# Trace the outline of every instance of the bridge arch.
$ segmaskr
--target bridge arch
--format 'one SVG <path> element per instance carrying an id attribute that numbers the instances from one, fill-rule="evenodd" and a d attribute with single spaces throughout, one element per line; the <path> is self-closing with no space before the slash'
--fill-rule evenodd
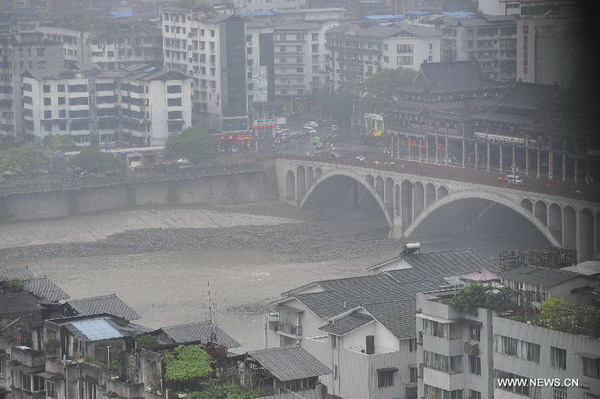
<path id="1" fill-rule="evenodd" d="M 310 167 L 306 168 L 306 184 L 307 188 L 309 188 L 313 185 L 314 181 L 314 172 L 313 168 L 309 166 Z"/>
<path id="2" fill-rule="evenodd" d="M 527 198 L 524 198 L 521 202 L 521 206 L 529 212 L 533 213 L 533 205 L 532 201 Z"/>
<path id="3" fill-rule="evenodd" d="M 296 179 L 297 187 L 296 194 L 297 192 L 297 198 L 303 198 L 305 194 L 306 190 L 306 174 L 304 166 L 301 165 L 297 167 Z"/>
<path id="4" fill-rule="evenodd" d="M 293 171 L 289 170 L 286 175 L 286 199 L 291 201 L 295 200 L 296 196 L 296 192 L 295 188 L 296 184 L 295 179 L 296 181 Z"/>
<path id="5" fill-rule="evenodd" d="M 327 172 L 314 181 L 315 182 L 313 186 L 309 188 L 305 196 L 300 199 L 299 208 L 303 209 L 307 201 L 313 193 L 322 183 L 331 178 L 338 176 L 344 176 L 352 179 L 366 189 L 377 203 L 383 214 L 390 229 L 393 228 L 394 224 L 392 218 L 388 212 L 382 198 L 377 193 L 374 186 L 372 186 L 358 175 L 344 170 L 338 170 L 336 171 Z"/>
<path id="6" fill-rule="evenodd" d="M 522 216 L 536 227 L 553 246 L 560 246 L 561 243 L 556 239 L 548 227 L 525 209 L 508 198 L 500 195 L 486 192 L 465 191 L 463 192 L 453 193 L 437 201 L 415 218 L 409 226 L 404 232 L 404 236 L 407 237 L 411 235 L 417 227 L 435 211 L 453 202 L 468 199 L 473 199 L 488 200 L 504 206 L 514 211 Z"/>
<path id="7" fill-rule="evenodd" d="M 448 189 L 444 186 L 440 186 L 438 189 L 438 194 L 437 198 L 440 199 L 441 199 L 447 196 L 449 193 Z"/>
<path id="8" fill-rule="evenodd" d="M 425 187 L 425 207 L 429 207 L 435 202 L 436 198 L 436 190 L 435 186 L 431 183 L 427 183 Z"/>

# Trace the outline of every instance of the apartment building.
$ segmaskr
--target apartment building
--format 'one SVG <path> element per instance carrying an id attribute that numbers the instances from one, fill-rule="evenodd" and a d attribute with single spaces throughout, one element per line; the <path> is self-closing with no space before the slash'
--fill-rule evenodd
<path id="1" fill-rule="evenodd" d="M 164 145 L 169 134 L 173 132 L 178 132 L 191 125 L 191 83 L 189 78 L 182 74 L 174 71 L 159 70 L 155 67 L 139 66 L 122 72 L 98 71 L 69 71 L 52 73 L 35 71 L 25 72 L 22 76 L 23 81 L 24 125 L 25 133 L 38 143 L 48 134 L 68 134 L 76 144 L 83 146 L 120 143 L 135 146 Z"/>
<path id="2" fill-rule="evenodd" d="M 478 0 L 478 11 L 486 15 L 512 15 L 529 16 L 549 14 L 554 16 L 559 15 L 563 15 L 579 13 L 581 4 L 578 0 Z"/>
<path id="3" fill-rule="evenodd" d="M 336 91 L 355 92 L 363 81 L 382 69 L 395 69 L 399 67 L 417 70 L 423 62 L 439 62 L 441 55 L 441 32 L 431 27 L 422 26 L 401 22 L 384 26 L 376 25 L 363 28 L 356 24 L 347 23 L 329 30 L 327 34 L 327 46 L 330 52 L 329 61 L 329 69 L 332 88 Z"/>
<path id="4" fill-rule="evenodd" d="M 246 41 L 248 98 L 250 107 L 270 101 L 274 101 L 275 91 L 275 71 L 273 35 L 275 25 L 272 21 L 253 20 L 246 23 Z"/>
<path id="5" fill-rule="evenodd" d="M 484 399 L 489 398 L 509 399 L 526 397 L 539 399 L 554 398 L 597 399 L 600 391 L 599 369 L 600 349 L 596 332 L 579 328 L 577 333 L 573 331 L 566 332 L 518 320 L 512 311 L 480 307 L 472 312 L 465 312 L 452 305 L 452 299 L 459 291 L 455 288 L 417 294 L 417 308 L 421 310 L 417 315 L 419 371 L 419 397 L 468 398 Z M 563 280 L 566 284 L 563 288 L 567 290 L 574 280 L 564 280 L 563 272 L 540 268 L 538 275 L 523 277 L 522 282 L 527 281 L 541 285 L 551 281 Z M 519 289 L 502 294 L 502 287 L 499 283 L 495 290 L 488 291 L 485 295 L 507 295 L 507 301 L 522 297 Z M 503 386 L 498 381 L 505 378 L 525 378 L 528 382 L 521 386 Z M 558 379 L 553 385 L 534 386 L 529 379 Z M 497 281 L 494 277 L 486 282 Z"/>
<path id="6" fill-rule="evenodd" d="M 326 63 L 327 53 L 325 35 L 328 30 L 338 24 L 334 22 L 326 23 L 296 23 L 282 24 L 274 28 L 275 85 L 275 95 L 283 99 L 293 96 L 301 96 L 318 93 L 326 87 L 327 78 Z"/>
<path id="7" fill-rule="evenodd" d="M 246 33 L 246 21 L 238 16 L 227 14 L 201 13 L 175 7 L 162 9 L 161 17 L 163 26 L 164 52 L 164 67 L 178 71 L 192 77 L 192 95 L 194 110 L 194 124 L 202 126 L 216 132 L 242 133 L 248 130 L 247 62 Z"/>
<path id="8" fill-rule="evenodd" d="M 392 11 L 396 14 L 404 15 L 406 12 L 415 11 L 442 12 L 444 3 L 443 0 L 387 0 L 388 4 L 392 7 Z"/>
<path id="9" fill-rule="evenodd" d="M 62 44 L 43 39 L 40 35 L 34 32 L 21 32 L 12 34 L 5 34 L 0 37 L 0 137 L 5 138 L 9 136 L 21 140 L 23 132 L 23 100 L 21 86 L 21 74 L 25 71 L 38 71 L 53 70 L 65 68 Z"/>
<path id="10" fill-rule="evenodd" d="M 285 346 L 298 344 L 332 371 L 331 375 L 320 376 L 320 380 L 330 395 L 347 399 L 360 398 L 395 398 L 399 397 L 416 398 L 418 368 L 415 308 L 415 293 L 433 290 L 451 284 L 461 276 L 483 266 L 492 268 L 491 264 L 477 252 L 470 250 L 447 251 L 434 253 L 421 253 L 409 249 L 397 257 L 369 269 L 375 274 L 359 277 L 320 281 L 308 284 L 283 294 L 283 298 L 275 303 L 276 313 L 268 315 L 267 347 Z"/>
<path id="11" fill-rule="evenodd" d="M 62 43 L 64 47 L 64 55 L 67 60 L 80 65 L 86 65 L 93 64 L 104 70 L 122 70 L 129 66 L 142 63 L 158 67 L 163 65 L 161 28 L 155 27 L 149 22 L 130 22 L 124 30 L 122 23 L 108 22 L 103 22 L 95 26 L 93 31 L 69 28 L 58 25 L 41 25 L 37 27 L 37 31 L 42 33 L 45 39 Z"/>

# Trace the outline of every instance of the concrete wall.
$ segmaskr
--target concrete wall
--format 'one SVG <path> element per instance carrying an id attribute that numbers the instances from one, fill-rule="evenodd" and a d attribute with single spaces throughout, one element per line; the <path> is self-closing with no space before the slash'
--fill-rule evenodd
<path id="1" fill-rule="evenodd" d="M 64 217 L 105 210 L 117 209 L 130 206 L 177 204 L 221 204 L 256 201 L 270 198 L 272 189 L 263 173 L 258 171 L 177 179 L 169 179 L 147 182 L 131 182 L 92 187 L 85 187 L 63 191 L 59 190 L 0 196 L 0 221 L 16 221 Z"/>

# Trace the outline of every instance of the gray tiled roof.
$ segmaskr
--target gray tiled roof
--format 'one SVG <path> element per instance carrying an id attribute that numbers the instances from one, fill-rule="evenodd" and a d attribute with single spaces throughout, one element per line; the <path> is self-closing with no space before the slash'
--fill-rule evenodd
<path id="1" fill-rule="evenodd" d="M 588 276 L 592 276 L 600 274 L 600 261 L 585 261 L 574 266 L 570 266 L 562 268 L 561 270 L 568 271 Z"/>
<path id="2" fill-rule="evenodd" d="M 281 381 L 287 381 L 331 374 L 331 370 L 328 368 L 317 359 L 304 349 L 298 346 L 286 346 L 250 352 L 248 353 L 275 377 Z"/>
<path id="3" fill-rule="evenodd" d="M 399 339 L 415 338 L 416 334 L 415 329 L 416 322 L 415 307 L 416 299 L 402 301 L 392 301 L 380 303 L 376 303 L 363 305 L 363 308 L 369 312 L 375 319 L 383 325 Z"/>
<path id="4" fill-rule="evenodd" d="M 371 316 L 359 313 L 353 313 L 333 322 L 331 322 L 319 328 L 319 329 L 332 334 L 338 335 L 342 335 L 347 333 L 368 323 L 374 319 Z"/>
<path id="5" fill-rule="evenodd" d="M 427 90 L 432 93 L 441 93 L 456 92 L 472 90 L 480 90 L 489 88 L 505 86 L 506 85 L 484 77 L 476 60 L 468 60 L 466 61 L 440 62 L 423 63 L 420 69 L 420 73 L 414 83 L 405 84 L 411 92 L 415 90 L 414 85 L 425 80 Z M 402 84 L 398 87 L 402 91 Z"/>
<path id="6" fill-rule="evenodd" d="M 7 269 L 0 269 L 0 280 L 7 279 L 16 279 L 25 280 L 30 279 L 36 276 L 31 272 L 27 266 L 22 267 Z"/>
<path id="7" fill-rule="evenodd" d="M 544 287 L 550 287 L 567 281 L 580 276 L 579 274 L 562 270 L 553 270 L 529 266 L 525 266 L 506 271 L 500 274 L 503 282 L 507 280 L 543 286 Z"/>
<path id="8" fill-rule="evenodd" d="M 206 321 L 190 324 L 185 324 L 163 327 L 160 329 L 174 341 L 180 344 L 196 342 L 207 343 L 212 342 L 211 334 L 215 334 L 215 341 L 213 343 L 230 348 L 235 348 L 241 345 L 213 323 L 210 321 Z"/>
<path id="9" fill-rule="evenodd" d="M 60 300 L 70 299 L 69 295 L 53 282 L 45 276 L 32 278 L 25 282 L 24 289 L 40 299 L 45 300 L 51 302 L 57 302 Z"/>
<path id="10" fill-rule="evenodd" d="M 9 314 L 16 313 L 35 312 L 44 308 L 39 304 L 40 300 L 36 298 L 28 292 L 24 291 L 20 291 L 18 292 L 12 292 L 0 294 L 0 314 Z"/>
<path id="11" fill-rule="evenodd" d="M 68 301 L 67 304 L 80 315 L 109 314 L 128 320 L 136 320 L 141 317 L 115 294 L 107 295 L 87 298 Z"/>

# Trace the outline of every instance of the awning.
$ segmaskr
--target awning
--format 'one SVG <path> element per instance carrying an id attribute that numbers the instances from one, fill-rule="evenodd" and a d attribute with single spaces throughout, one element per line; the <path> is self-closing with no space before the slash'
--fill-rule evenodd
<path id="1" fill-rule="evenodd" d="M 576 355 L 584 357 L 591 359 L 598 359 L 600 358 L 600 354 L 596 353 L 582 352 L 577 352 Z"/>
<path id="2" fill-rule="evenodd" d="M 462 321 L 461 319 L 445 319 L 438 317 L 424 314 L 420 313 L 421 314 L 416 314 L 416 316 L 422 318 L 441 323 L 448 324 L 454 323 L 458 323 Z"/>
<path id="3" fill-rule="evenodd" d="M 50 373 L 45 371 L 37 374 L 36 375 L 44 378 L 48 380 L 55 381 L 62 380 L 63 378 L 63 376 L 58 374 Z"/>

